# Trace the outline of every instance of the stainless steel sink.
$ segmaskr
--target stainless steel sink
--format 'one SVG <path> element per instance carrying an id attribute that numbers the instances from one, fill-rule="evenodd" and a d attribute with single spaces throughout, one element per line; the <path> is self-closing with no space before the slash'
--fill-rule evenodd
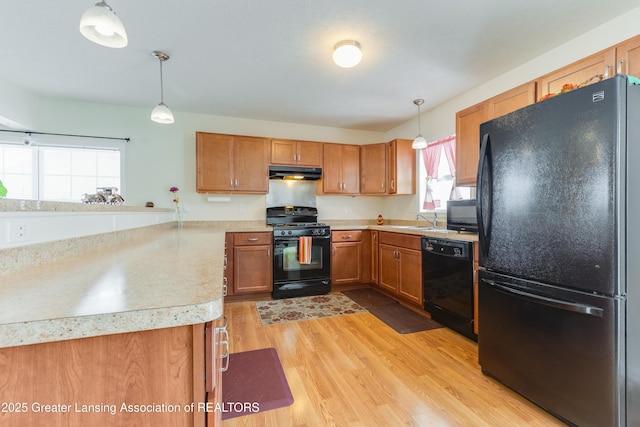
<path id="1" fill-rule="evenodd" d="M 410 229 L 414 229 L 418 230 L 434 232 L 443 233 L 447 233 L 451 231 L 447 229 L 437 228 L 430 226 L 411 226 Z"/>

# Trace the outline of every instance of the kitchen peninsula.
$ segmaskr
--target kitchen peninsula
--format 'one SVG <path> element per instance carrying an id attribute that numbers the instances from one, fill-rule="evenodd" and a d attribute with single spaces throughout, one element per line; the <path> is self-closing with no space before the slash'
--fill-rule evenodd
<path id="1" fill-rule="evenodd" d="M 23 256 L 31 255 L 34 266 L 0 274 L 0 392 L 4 406 L 0 414 L 0 424 L 8 426 L 57 424 L 73 426 L 88 425 L 147 425 L 204 426 L 207 414 L 197 406 L 205 400 L 205 324 L 219 318 L 223 312 L 222 272 L 224 267 L 224 232 L 213 228 L 177 229 L 175 222 L 112 233 L 105 241 L 105 236 L 70 239 L 66 243 L 71 246 L 88 245 L 82 254 L 39 263 L 40 257 L 37 253 L 46 251 L 47 243 L 18 248 Z M 90 247 L 95 238 L 101 242 L 101 247 Z M 5 254 L 15 254 L 16 249 L 8 249 Z"/>

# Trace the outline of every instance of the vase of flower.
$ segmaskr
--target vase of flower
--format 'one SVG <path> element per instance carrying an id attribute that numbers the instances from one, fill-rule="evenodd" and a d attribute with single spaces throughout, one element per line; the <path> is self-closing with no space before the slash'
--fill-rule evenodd
<path id="1" fill-rule="evenodd" d="M 181 207 L 179 203 L 179 198 L 177 194 L 178 190 L 180 189 L 175 186 L 171 187 L 169 191 L 173 194 L 173 202 L 175 206 L 176 217 L 178 228 L 181 229 L 183 228 L 183 224 L 181 212 Z"/>

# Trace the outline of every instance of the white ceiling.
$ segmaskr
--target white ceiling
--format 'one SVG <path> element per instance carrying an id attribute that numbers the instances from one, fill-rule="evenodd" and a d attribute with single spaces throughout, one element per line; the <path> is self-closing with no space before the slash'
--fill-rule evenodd
<path id="1" fill-rule="evenodd" d="M 638 6 L 638 0 L 483 0 L 434 1 L 418 0 L 261 0 L 108 0 L 128 31 L 129 45 L 122 49 L 111 49 L 89 42 L 77 31 L 81 14 L 97 0 L 73 1 L 32 0 L 4 2 L 0 16 L 0 77 L 42 96 L 139 107 L 152 109 L 159 101 L 159 65 L 150 52 L 161 49 L 172 57 L 163 65 L 165 102 L 175 111 L 385 132 L 415 117 L 414 98 L 425 98 L 423 112 L 505 72 Z M 338 68 L 331 60 L 332 46 L 342 39 L 357 39 L 364 49 L 362 63 L 353 69 Z"/>

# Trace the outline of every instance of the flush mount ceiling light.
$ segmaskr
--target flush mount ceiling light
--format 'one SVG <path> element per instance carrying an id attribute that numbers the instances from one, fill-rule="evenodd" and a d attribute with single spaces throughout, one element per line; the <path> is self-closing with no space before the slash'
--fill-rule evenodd
<path id="1" fill-rule="evenodd" d="M 418 107 L 418 124 L 419 129 L 418 136 L 413 140 L 412 147 L 414 149 L 422 149 L 427 147 L 427 142 L 425 138 L 421 135 L 420 116 L 421 116 L 420 111 L 420 106 L 424 103 L 424 99 L 417 99 L 412 102 Z"/>
<path id="2" fill-rule="evenodd" d="M 128 43 L 127 35 L 124 27 L 122 23 L 110 6 L 105 1 L 101 1 L 85 11 L 81 18 L 79 28 L 82 35 L 91 41 L 104 46 L 114 48 L 119 48 L 126 47 Z"/>
<path id="3" fill-rule="evenodd" d="M 152 56 L 159 60 L 160 66 L 160 84 L 161 100 L 159 104 L 154 108 L 151 114 L 151 119 L 155 122 L 165 124 L 169 124 L 174 123 L 174 117 L 171 111 L 168 107 L 164 102 L 163 97 L 163 83 L 162 66 L 163 62 L 169 60 L 170 57 L 165 53 L 161 51 L 153 51 Z"/>
<path id="4" fill-rule="evenodd" d="M 361 61 L 362 57 L 361 47 L 360 43 L 354 40 L 344 40 L 339 42 L 334 46 L 333 59 L 338 66 L 345 68 L 350 68 L 355 66 Z"/>

